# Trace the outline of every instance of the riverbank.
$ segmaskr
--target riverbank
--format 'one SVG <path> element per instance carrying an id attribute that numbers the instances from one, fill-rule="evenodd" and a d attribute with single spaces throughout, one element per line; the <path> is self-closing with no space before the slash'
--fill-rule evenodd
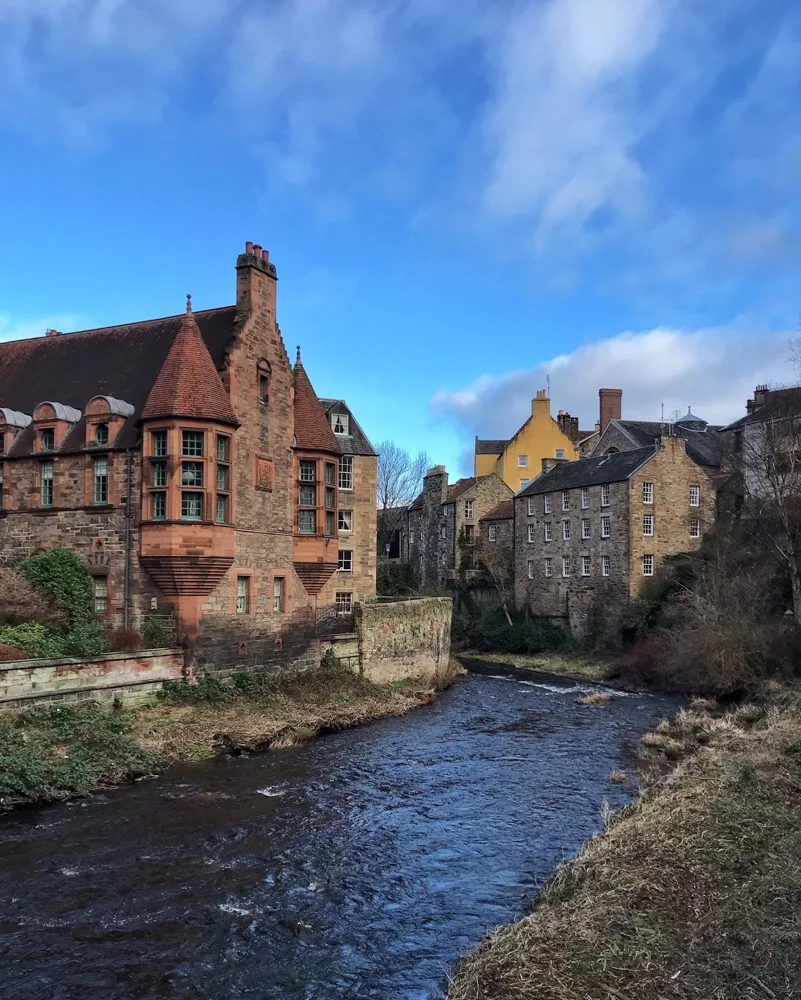
<path id="1" fill-rule="evenodd" d="M 420 678 L 378 685 L 341 667 L 322 667 L 318 670 L 277 675 L 239 674 L 232 685 L 208 678 L 194 685 L 167 683 L 160 701 L 134 710 L 107 709 L 95 703 L 68 704 L 40 707 L 19 714 L 0 715 L 0 810 L 28 804 L 58 801 L 155 774 L 176 762 L 208 759 L 222 753 L 276 749 L 297 745 L 323 733 L 355 727 L 386 717 L 402 715 L 434 699 L 436 690 L 449 686 L 460 672 L 456 664 L 452 672 L 435 680 Z"/>
<path id="2" fill-rule="evenodd" d="M 518 923 L 501 927 L 461 963 L 448 993 L 449 1000 L 582 1000 L 588 997 L 618 1000 L 713 997 L 777 998 L 795 995 L 801 983 L 801 740 L 801 696 L 796 692 L 776 696 L 771 704 L 743 706 L 720 718 L 712 712 L 712 703 L 700 701 L 642 739 L 647 752 L 682 759 L 661 786 L 647 788 L 635 803 L 612 818 L 605 833 L 591 840 L 577 859 L 559 869 L 543 888 L 533 913 Z"/>
<path id="3" fill-rule="evenodd" d="M 467 650 L 454 654 L 456 659 L 464 666 L 473 669 L 482 665 L 505 667 L 512 667 L 516 671 L 528 671 L 597 684 L 605 682 L 608 666 L 606 661 L 598 658 L 575 656 L 554 653 L 530 654 L 491 653 Z"/>

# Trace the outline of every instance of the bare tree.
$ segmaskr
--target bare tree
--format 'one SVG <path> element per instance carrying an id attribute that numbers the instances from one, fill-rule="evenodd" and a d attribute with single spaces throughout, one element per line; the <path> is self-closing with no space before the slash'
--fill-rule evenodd
<path id="1" fill-rule="evenodd" d="M 377 497 L 379 516 L 379 553 L 383 554 L 386 545 L 400 525 L 404 510 L 421 491 L 424 474 L 431 465 L 430 456 L 422 450 L 415 457 L 389 439 L 378 443 L 377 449 L 379 456 L 378 464 Z"/>
<path id="2" fill-rule="evenodd" d="M 509 610 L 509 605 L 513 598 L 513 555 L 511 547 L 500 542 L 491 542 L 481 533 L 475 543 L 474 549 L 478 563 L 492 582 L 498 594 L 502 609 L 509 625 L 513 624 Z"/>

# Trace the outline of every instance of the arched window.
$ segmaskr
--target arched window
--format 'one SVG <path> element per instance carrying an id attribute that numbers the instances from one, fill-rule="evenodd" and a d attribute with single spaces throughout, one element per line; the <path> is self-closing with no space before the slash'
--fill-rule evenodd
<path id="1" fill-rule="evenodd" d="M 258 398 L 260 404 L 266 406 L 269 402 L 271 367 L 269 363 L 266 359 L 261 359 L 257 365 L 257 376 Z"/>
<path id="2" fill-rule="evenodd" d="M 109 426 L 105 423 L 101 423 L 96 426 L 95 433 L 95 443 L 99 446 L 104 446 L 108 444 L 109 438 Z"/>

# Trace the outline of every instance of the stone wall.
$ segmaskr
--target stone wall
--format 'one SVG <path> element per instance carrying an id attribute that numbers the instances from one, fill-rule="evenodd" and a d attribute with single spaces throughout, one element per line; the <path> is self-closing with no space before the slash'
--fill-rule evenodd
<path id="1" fill-rule="evenodd" d="M 381 683 L 416 676 L 432 676 L 445 671 L 449 663 L 452 608 L 451 598 L 424 598 L 407 601 L 371 603 L 357 606 L 355 616 L 361 671 L 367 679 Z"/>
<path id="2" fill-rule="evenodd" d="M 353 603 L 375 596 L 377 559 L 377 457 L 353 454 L 354 481 L 352 491 L 340 489 L 338 493 L 338 507 L 352 513 L 352 531 L 338 531 L 338 549 L 352 551 L 352 573 L 337 572 L 325 585 L 318 598 L 318 604 L 327 605 L 336 603 L 336 593 L 351 593 Z"/>
<path id="3" fill-rule="evenodd" d="M 11 661 L 0 663 L 0 710 L 20 710 L 42 703 L 88 700 L 110 701 L 116 698 L 129 705 L 151 698 L 166 680 L 177 680 L 181 678 L 184 665 L 184 651 L 179 649 L 141 651 L 136 653 L 112 653 L 80 660 L 68 658 Z"/>

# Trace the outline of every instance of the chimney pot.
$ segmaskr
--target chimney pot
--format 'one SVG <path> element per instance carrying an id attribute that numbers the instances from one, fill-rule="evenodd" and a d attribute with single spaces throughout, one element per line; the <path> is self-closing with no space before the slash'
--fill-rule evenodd
<path id="1" fill-rule="evenodd" d="M 253 250 L 256 257 L 260 257 L 261 255 L 262 248 L 259 244 L 254 244 L 253 246 Z"/>
<path id="2" fill-rule="evenodd" d="M 252 241 L 247 241 L 245 248 L 245 254 L 252 255 L 254 247 Z"/>
<path id="3" fill-rule="evenodd" d="M 59 336 L 62 332 L 54 329 L 46 329 L 46 337 L 50 337 Z"/>
<path id="4" fill-rule="evenodd" d="M 266 261 L 264 262 L 269 262 L 269 251 L 265 249 L 263 249 L 261 254 L 262 260 Z"/>

